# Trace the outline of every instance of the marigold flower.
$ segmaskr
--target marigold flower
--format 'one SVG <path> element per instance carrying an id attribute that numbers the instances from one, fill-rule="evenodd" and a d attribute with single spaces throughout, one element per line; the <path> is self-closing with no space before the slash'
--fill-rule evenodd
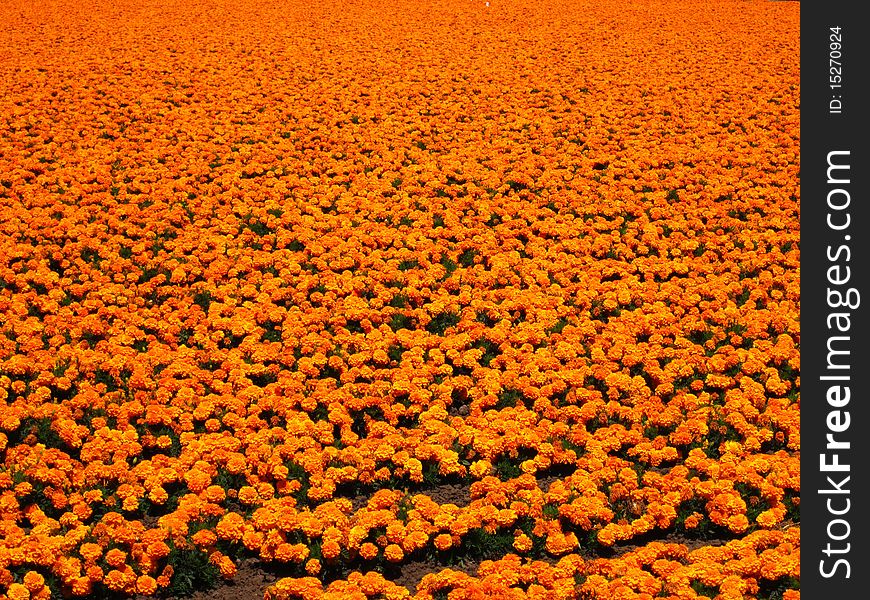
<path id="1" fill-rule="evenodd" d="M 388 561 L 393 562 L 400 562 L 404 557 L 404 553 L 399 545 L 395 544 L 388 544 L 384 550 L 384 556 Z"/>
<path id="2" fill-rule="evenodd" d="M 305 564 L 305 568 L 306 572 L 310 575 L 315 576 L 320 573 L 321 569 L 321 564 L 319 560 L 315 559 L 309 559 Z"/>
<path id="3" fill-rule="evenodd" d="M 125 564 L 125 562 L 128 554 L 116 548 L 108 551 L 105 556 L 106 563 L 110 566 L 118 568 Z"/>
<path id="4" fill-rule="evenodd" d="M 6 595 L 11 600 L 29 600 L 31 596 L 30 592 L 25 585 L 18 583 L 13 583 L 7 588 Z"/>
<path id="5" fill-rule="evenodd" d="M 136 587 L 136 593 L 144 595 L 152 595 L 156 593 L 158 589 L 157 583 L 155 579 L 148 575 L 142 575 L 137 578 Z"/>
<path id="6" fill-rule="evenodd" d="M 103 582 L 107 588 L 113 591 L 119 592 L 124 590 L 126 583 L 126 578 L 121 570 L 113 569 L 107 573 L 103 579 Z"/>
<path id="7" fill-rule="evenodd" d="M 341 551 L 340 545 L 334 541 L 330 540 L 323 543 L 321 550 L 323 557 L 330 560 L 338 557 Z"/>
<path id="8" fill-rule="evenodd" d="M 192 536 L 192 540 L 195 545 L 201 548 L 206 548 L 212 546 L 217 542 L 218 536 L 212 531 L 203 529 L 197 532 Z"/>
<path id="9" fill-rule="evenodd" d="M 366 560 L 371 560 L 378 556 L 379 552 L 378 547 L 374 544 L 369 542 L 365 542 L 360 546 L 359 553 L 362 558 Z"/>
<path id="10" fill-rule="evenodd" d="M 45 579 L 41 574 L 34 571 L 28 571 L 24 576 L 22 580 L 23 583 L 29 592 L 34 593 L 44 587 L 45 583 Z"/>
<path id="11" fill-rule="evenodd" d="M 77 577 L 73 582 L 71 590 L 74 596 L 86 596 L 90 594 L 93 588 L 93 580 L 88 576 Z"/>
<path id="12" fill-rule="evenodd" d="M 522 533 L 514 537 L 513 547 L 520 553 L 525 553 L 531 550 L 533 545 L 531 538 Z"/>
<path id="13" fill-rule="evenodd" d="M 452 535 L 442 533 L 438 535 L 434 538 L 433 542 L 436 548 L 441 551 L 445 551 L 451 547 L 452 547 Z"/>
<path id="14" fill-rule="evenodd" d="M 86 561 L 90 563 L 95 562 L 103 553 L 102 548 L 97 544 L 88 542 L 82 544 L 79 550 L 79 552 Z"/>

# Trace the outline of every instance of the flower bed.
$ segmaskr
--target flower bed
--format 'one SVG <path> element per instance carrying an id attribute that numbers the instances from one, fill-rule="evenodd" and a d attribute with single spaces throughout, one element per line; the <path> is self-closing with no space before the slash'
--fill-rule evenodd
<path id="1" fill-rule="evenodd" d="M 8 598 L 182 596 L 232 580 L 241 561 L 253 561 L 279 576 L 264 598 L 768 598 L 798 598 L 800 536 L 799 119 L 798 8 L 790 2 L 496 1 L 204 2 L 15 2 L 0 7 L 0 47 L 16 59 L 2 68 L 0 182 L 0 589 Z M 413 589 L 395 583 L 401 566 L 424 562 L 434 566 Z"/>

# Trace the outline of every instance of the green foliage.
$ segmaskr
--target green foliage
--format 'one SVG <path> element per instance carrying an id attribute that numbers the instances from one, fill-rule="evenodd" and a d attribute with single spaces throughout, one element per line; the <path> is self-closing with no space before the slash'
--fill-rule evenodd
<path id="1" fill-rule="evenodd" d="M 497 475 L 501 480 L 505 481 L 516 478 L 523 474 L 518 461 L 507 456 L 502 456 L 493 465 Z"/>
<path id="2" fill-rule="evenodd" d="M 252 373 L 247 375 L 252 384 L 258 387 L 263 388 L 277 381 L 277 377 L 274 373 L 267 371 L 259 373 Z"/>
<path id="3" fill-rule="evenodd" d="M 495 326 L 498 322 L 498 319 L 492 318 L 490 315 L 483 311 L 477 312 L 475 319 L 475 321 L 482 323 L 490 328 Z"/>
<path id="4" fill-rule="evenodd" d="M 346 325 L 347 330 L 351 333 L 364 333 L 364 330 L 359 320 L 349 319 Z"/>
<path id="5" fill-rule="evenodd" d="M 697 345 L 703 345 L 713 337 L 714 333 L 708 329 L 703 331 L 694 331 L 688 334 L 687 337 L 691 342 Z"/>
<path id="6" fill-rule="evenodd" d="M 413 329 L 413 320 L 409 316 L 398 313 L 392 315 L 389 325 L 393 331 L 398 331 L 401 329 Z"/>
<path id="7" fill-rule="evenodd" d="M 781 578 L 773 581 L 762 579 L 759 583 L 759 591 L 756 597 L 760 600 L 782 600 L 786 590 L 792 589 L 795 590 L 800 590 L 800 580 L 791 576 L 785 576 Z"/>
<path id="8" fill-rule="evenodd" d="M 197 591 L 208 590 L 216 587 L 219 581 L 220 573 L 217 567 L 210 562 L 206 553 L 200 550 L 191 548 L 180 549 L 170 541 L 170 552 L 168 560 L 174 571 L 167 593 L 174 597 L 187 597 Z"/>
<path id="9" fill-rule="evenodd" d="M 204 290 L 196 293 L 193 298 L 195 304 L 199 306 L 203 311 L 203 312 L 207 313 L 212 302 L 214 298 L 210 291 Z"/>
<path id="10" fill-rule="evenodd" d="M 549 329 L 549 333 L 561 334 L 564 329 L 569 323 L 568 319 L 564 317 L 560 317 L 556 323 Z"/>
<path id="11" fill-rule="evenodd" d="M 799 498 L 799 493 L 791 490 L 786 490 L 783 500 L 783 503 L 786 508 L 786 519 L 799 524 L 801 520 L 800 515 L 800 503 L 794 501 Z"/>
<path id="12" fill-rule="evenodd" d="M 490 217 L 486 223 L 486 225 L 490 227 L 494 227 L 502 223 L 502 219 L 500 215 L 496 213 L 491 213 Z"/>
<path id="13" fill-rule="evenodd" d="M 489 367 L 492 360 L 501 354 L 499 346 L 487 339 L 481 339 L 476 341 L 472 345 L 473 348 L 483 349 L 484 353 L 479 360 L 480 364 L 485 367 Z"/>
<path id="14" fill-rule="evenodd" d="M 216 476 L 213 480 L 213 484 L 217 485 L 226 490 L 232 489 L 237 491 L 248 484 L 247 478 L 242 474 L 232 474 L 224 468 L 218 468 Z"/>
<path id="15" fill-rule="evenodd" d="M 247 228 L 255 234 L 260 237 L 264 236 L 271 233 L 274 233 L 274 230 L 269 227 L 264 223 L 260 221 L 252 221 L 247 224 Z"/>
<path id="16" fill-rule="evenodd" d="M 509 388 L 501 391 L 498 395 L 498 400 L 494 408 L 496 410 L 501 410 L 505 408 L 517 406 L 516 405 L 518 401 L 525 401 L 525 398 L 521 391 Z"/>
<path id="17" fill-rule="evenodd" d="M 261 337 L 261 341 L 268 342 L 278 342 L 282 341 L 282 333 L 279 324 L 269 322 L 264 325 L 264 331 Z"/>
<path id="18" fill-rule="evenodd" d="M 470 530 L 463 540 L 463 545 L 469 558 L 480 559 L 496 559 L 501 558 L 507 554 L 514 552 L 513 547 L 514 536 L 511 532 L 499 530 L 494 533 L 489 533 L 480 528 Z"/>
<path id="19" fill-rule="evenodd" d="M 409 297 L 404 293 L 401 292 L 394 295 L 389 301 L 388 306 L 395 308 L 406 308 L 409 303 Z"/>
<path id="20" fill-rule="evenodd" d="M 453 312 L 444 312 L 433 318 L 426 326 L 427 331 L 434 334 L 443 336 L 447 329 L 454 326 L 460 322 L 460 314 Z"/>
<path id="21" fill-rule="evenodd" d="M 740 495 L 746 504 L 746 516 L 750 523 L 755 523 L 756 518 L 764 511 L 770 508 L 769 503 L 761 497 L 761 492 L 756 487 L 742 482 L 736 482 L 733 487 Z"/>
<path id="22" fill-rule="evenodd" d="M 179 345 L 188 345 L 189 341 L 193 337 L 194 333 L 193 329 L 189 328 L 185 328 L 180 331 L 179 332 L 177 337 Z"/>
<path id="23" fill-rule="evenodd" d="M 170 447 L 164 450 L 156 450 L 152 448 L 143 450 L 143 456 L 150 458 L 149 454 L 153 456 L 158 453 L 173 457 L 180 457 L 181 449 L 181 444 L 179 435 L 174 430 L 167 426 L 163 425 L 157 425 L 153 426 L 146 426 L 154 437 L 159 437 L 165 435 L 170 438 Z"/>
<path id="24" fill-rule="evenodd" d="M 699 581 L 693 581 L 691 584 L 692 589 L 695 591 L 698 596 L 710 598 L 715 598 L 718 594 L 718 586 L 709 586 L 704 584 Z"/>
<path id="25" fill-rule="evenodd" d="M 402 345 L 398 344 L 392 344 L 388 349 L 387 353 L 390 360 L 398 363 L 401 362 L 402 355 L 405 349 Z"/>
<path id="26" fill-rule="evenodd" d="M 558 506 L 549 503 L 542 506 L 542 513 L 545 518 L 552 520 L 559 519 L 559 510 Z"/>
<path id="27" fill-rule="evenodd" d="M 448 278 L 457 270 L 458 266 L 456 262 L 455 262 L 446 255 L 441 258 L 440 264 L 444 267 L 446 272 L 444 279 Z"/>
<path id="28" fill-rule="evenodd" d="M 413 505 L 410 499 L 410 496 L 406 496 L 400 501 L 398 505 L 398 509 L 396 515 L 397 520 L 402 522 L 406 522 L 410 511 L 413 509 Z"/>
<path id="29" fill-rule="evenodd" d="M 27 417 L 22 419 L 17 429 L 13 432 L 8 433 L 8 442 L 11 447 L 23 443 L 24 439 L 31 435 L 35 437 L 36 443 L 44 444 L 48 448 L 53 448 L 68 451 L 69 449 L 64 442 L 53 428 L 51 418 L 47 417 L 39 418 Z"/>
<path id="30" fill-rule="evenodd" d="M 467 249 L 460 254 L 458 258 L 459 264 L 464 267 L 468 268 L 474 265 L 474 260 L 477 255 L 477 251 L 473 249 Z"/>

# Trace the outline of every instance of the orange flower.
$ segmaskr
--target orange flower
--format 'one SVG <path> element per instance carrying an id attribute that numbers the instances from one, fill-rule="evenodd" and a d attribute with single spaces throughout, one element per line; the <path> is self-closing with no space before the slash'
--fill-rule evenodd
<path id="1" fill-rule="evenodd" d="M 137 578 L 136 587 L 136 592 L 143 595 L 152 595 L 156 593 L 158 588 L 156 580 L 152 577 L 147 575 L 142 575 Z"/>
<path id="2" fill-rule="evenodd" d="M 393 562 L 400 562 L 404 557 L 404 553 L 399 545 L 395 544 L 388 544 L 384 550 L 384 556 L 388 561 Z"/>
<path id="3" fill-rule="evenodd" d="M 12 583 L 8 588 L 6 594 L 10 600 L 28 600 L 32 597 L 26 586 L 18 583 Z"/>
<path id="4" fill-rule="evenodd" d="M 448 534 L 438 534 L 434 539 L 434 544 L 437 549 L 441 551 L 445 551 L 452 546 L 452 537 Z"/>
<path id="5" fill-rule="evenodd" d="M 220 519 L 215 529 L 218 537 L 225 540 L 240 541 L 244 533 L 245 523 L 243 517 L 236 513 L 228 513 Z"/>
<path id="6" fill-rule="evenodd" d="M 522 553 L 526 553 L 532 549 L 532 540 L 526 534 L 522 533 L 514 537 L 513 547 L 519 552 Z"/>
<path id="7" fill-rule="evenodd" d="M 379 551 L 376 545 L 369 542 L 361 544 L 359 551 L 360 556 L 366 560 L 371 560 L 378 556 Z"/>
<path id="8" fill-rule="evenodd" d="M 215 544 L 218 538 L 213 531 L 203 529 L 193 535 L 191 539 L 195 545 L 201 548 L 206 548 Z"/>
<path id="9" fill-rule="evenodd" d="M 334 541 L 330 540 L 323 543 L 321 550 L 324 558 L 331 560 L 337 558 L 341 552 L 341 548 L 339 544 Z"/>
<path id="10" fill-rule="evenodd" d="M 126 553 L 116 548 L 110 550 L 106 553 L 105 558 L 107 564 L 113 567 L 118 568 L 124 565 L 127 557 Z"/>
<path id="11" fill-rule="evenodd" d="M 319 560 L 315 559 L 310 559 L 305 563 L 305 568 L 306 572 L 310 575 L 315 576 L 320 572 L 321 568 L 321 564 Z"/>

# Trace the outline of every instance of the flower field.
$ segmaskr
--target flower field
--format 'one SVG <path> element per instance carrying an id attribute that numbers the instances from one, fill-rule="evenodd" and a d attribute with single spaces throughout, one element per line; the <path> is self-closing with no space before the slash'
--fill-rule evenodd
<path id="1" fill-rule="evenodd" d="M 9 599 L 219 597 L 247 599 L 738 599 L 793 600 L 800 597 L 799 2 L 667 0 L 288 0 L 8 0 L 0 4 L 0 523 L 0 594 Z M 243 587 L 240 569 L 269 575 L 267 585 Z"/>

